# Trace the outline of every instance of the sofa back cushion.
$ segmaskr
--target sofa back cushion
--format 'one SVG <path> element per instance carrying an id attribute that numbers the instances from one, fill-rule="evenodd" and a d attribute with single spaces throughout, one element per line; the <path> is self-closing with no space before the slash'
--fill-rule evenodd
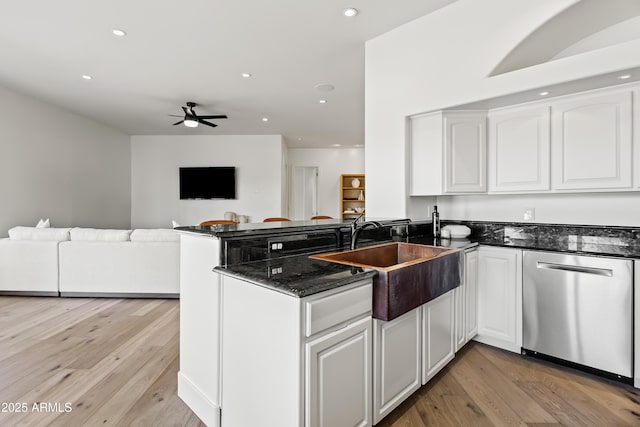
<path id="1" fill-rule="evenodd" d="M 16 226 L 8 231 L 9 237 L 12 240 L 30 240 L 53 241 L 63 241 L 70 240 L 70 228 L 41 228 L 20 226 Z"/>
<path id="2" fill-rule="evenodd" d="M 132 232 L 130 237 L 131 241 L 145 242 L 158 242 L 162 241 L 175 242 L 179 241 L 179 235 L 176 231 L 169 229 L 137 229 Z"/>
<path id="3" fill-rule="evenodd" d="M 106 229 L 82 228 L 77 227 L 70 229 L 70 240 L 75 241 L 129 241 L 130 239 L 131 230 Z"/>

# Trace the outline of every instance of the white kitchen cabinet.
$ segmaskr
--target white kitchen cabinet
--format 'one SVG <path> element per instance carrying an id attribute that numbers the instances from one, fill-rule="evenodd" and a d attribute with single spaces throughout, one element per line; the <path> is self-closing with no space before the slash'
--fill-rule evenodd
<path id="1" fill-rule="evenodd" d="M 374 410 L 373 421 L 377 423 L 421 386 L 421 350 L 420 346 L 421 338 L 421 319 L 422 307 L 419 307 L 391 321 L 386 321 L 374 319 L 374 389 L 373 406 Z"/>
<path id="2" fill-rule="evenodd" d="M 551 135 L 549 106 L 538 106 L 534 107 L 502 109 L 488 114 L 488 143 L 489 149 L 488 162 L 489 192 L 541 192 L 550 190 L 550 141 Z"/>
<path id="3" fill-rule="evenodd" d="M 371 394 L 372 390 L 372 366 L 371 362 L 372 344 L 371 340 L 372 330 L 371 318 L 364 318 L 346 327 L 306 343 L 305 387 L 306 427 L 362 426 L 372 426 Z"/>
<path id="4" fill-rule="evenodd" d="M 422 384 L 425 384 L 455 357 L 454 338 L 454 298 L 455 290 L 444 294 L 422 306 Z"/>
<path id="5" fill-rule="evenodd" d="M 372 355 L 371 280 L 362 281 L 300 299 L 233 277 L 224 275 L 222 279 L 222 330 L 221 427 L 250 426 L 275 426 L 282 427 L 319 426 L 344 427 L 372 425 L 371 378 Z"/>
<path id="6" fill-rule="evenodd" d="M 522 251 L 517 249 L 480 246 L 478 253 L 478 333 L 474 340 L 510 351 L 520 353 L 522 344 Z"/>
<path id="7" fill-rule="evenodd" d="M 456 352 L 462 348 L 467 342 L 466 325 L 466 317 L 467 313 L 466 302 L 466 286 L 464 282 L 461 285 L 453 290 L 454 308 L 454 351 Z"/>
<path id="8" fill-rule="evenodd" d="M 454 346 L 455 352 L 459 351 L 463 346 L 477 334 L 477 271 L 478 249 L 474 248 L 465 251 L 464 257 L 463 282 L 459 287 L 453 290 L 454 295 L 455 329 L 455 335 Z"/>
<path id="9" fill-rule="evenodd" d="M 409 121 L 410 195 L 415 196 L 450 194 L 482 193 L 487 191 L 486 178 L 486 113 L 473 111 L 442 111 L 410 117 Z"/>
<path id="10" fill-rule="evenodd" d="M 474 338 L 478 332 L 478 248 L 465 251 L 464 285 L 465 283 L 465 324 L 466 342 Z"/>
<path id="11" fill-rule="evenodd" d="M 634 299 L 634 368 L 633 370 L 634 374 L 634 387 L 640 388 L 640 260 L 634 260 L 634 287 L 633 291 Z"/>
<path id="12" fill-rule="evenodd" d="M 593 94 L 570 97 L 564 101 L 552 103 L 552 154 L 553 160 L 552 183 L 555 190 L 623 189 L 632 187 L 632 94 L 631 89 L 619 92 Z"/>
<path id="13" fill-rule="evenodd" d="M 635 189 L 640 188 L 640 90 L 635 90 L 633 93 L 634 104 L 633 107 L 634 115 L 633 120 L 633 141 L 634 163 L 634 185 Z"/>

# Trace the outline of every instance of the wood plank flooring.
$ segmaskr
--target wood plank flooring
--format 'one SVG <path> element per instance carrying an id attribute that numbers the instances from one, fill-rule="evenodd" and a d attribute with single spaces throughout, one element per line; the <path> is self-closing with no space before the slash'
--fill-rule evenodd
<path id="1" fill-rule="evenodd" d="M 0 297 L 0 406 L 0 426 L 203 426 L 201 422 L 177 396 L 176 385 L 179 366 L 179 300 Z M 466 426 L 640 426 L 640 390 L 586 374 L 470 342 L 440 374 L 419 390 L 378 425 L 382 427 Z M 16 403 L 26 403 L 26 412 L 17 412 Z"/>

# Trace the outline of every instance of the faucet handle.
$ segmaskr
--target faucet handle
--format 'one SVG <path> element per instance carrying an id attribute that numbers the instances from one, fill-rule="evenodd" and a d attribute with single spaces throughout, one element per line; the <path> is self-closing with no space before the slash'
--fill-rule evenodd
<path id="1" fill-rule="evenodd" d="M 354 225 L 355 225 L 359 222 L 363 222 L 364 220 L 364 212 L 363 212 L 354 219 L 353 224 Z"/>

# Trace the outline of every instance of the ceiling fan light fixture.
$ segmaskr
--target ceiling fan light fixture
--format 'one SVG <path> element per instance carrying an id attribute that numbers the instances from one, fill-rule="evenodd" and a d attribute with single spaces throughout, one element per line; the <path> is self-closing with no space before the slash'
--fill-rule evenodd
<path id="1" fill-rule="evenodd" d="M 123 37 L 127 35 L 126 31 L 125 31 L 121 29 L 115 28 L 113 29 L 112 30 L 112 34 L 118 37 Z"/>
<path id="2" fill-rule="evenodd" d="M 194 128 L 198 126 L 198 121 L 188 118 L 183 122 L 186 127 Z"/>

